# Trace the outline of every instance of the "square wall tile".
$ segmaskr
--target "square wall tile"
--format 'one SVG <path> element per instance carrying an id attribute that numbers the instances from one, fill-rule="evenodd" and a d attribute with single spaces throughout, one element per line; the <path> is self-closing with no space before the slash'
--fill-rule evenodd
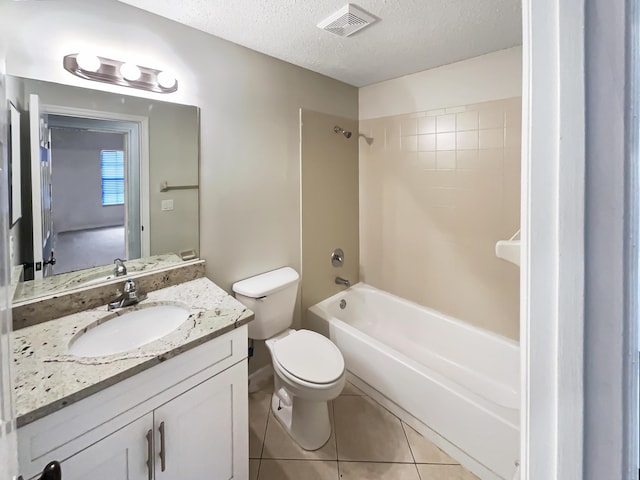
<path id="1" fill-rule="evenodd" d="M 418 136 L 418 150 L 422 152 L 431 152 L 436 150 L 436 134 L 422 134 Z"/>
<path id="2" fill-rule="evenodd" d="M 418 131 L 417 128 L 418 122 L 418 118 L 403 118 L 400 125 L 401 131 L 401 136 L 413 135 L 417 135 Z"/>
<path id="3" fill-rule="evenodd" d="M 478 149 L 479 142 L 478 137 L 478 130 L 473 130 L 471 131 L 457 132 L 456 137 L 456 146 L 457 150 L 474 150 Z"/>
<path id="4" fill-rule="evenodd" d="M 458 150 L 456 153 L 456 169 L 461 170 L 475 169 L 479 168 L 478 155 L 478 149 L 474 150 Z"/>
<path id="5" fill-rule="evenodd" d="M 464 106 L 460 106 L 450 107 L 445 108 L 445 112 L 448 114 L 449 113 L 455 113 L 453 114 L 460 113 L 466 111 L 467 107 L 463 105 Z"/>
<path id="6" fill-rule="evenodd" d="M 393 160 L 394 156 L 400 153 L 401 149 L 401 137 L 397 136 L 386 136 L 385 152 L 388 160 Z"/>
<path id="7" fill-rule="evenodd" d="M 436 133 L 436 117 L 423 117 L 418 119 L 418 134 L 429 134 Z"/>
<path id="8" fill-rule="evenodd" d="M 467 111 L 467 112 L 456 114 L 456 131 L 478 130 L 478 111 Z"/>
<path id="9" fill-rule="evenodd" d="M 507 127 L 505 133 L 505 147 L 510 148 L 516 148 L 520 147 L 521 143 L 521 129 L 519 126 L 513 127 Z"/>
<path id="10" fill-rule="evenodd" d="M 418 135 L 411 135 L 409 136 L 405 136 L 401 137 L 401 149 L 404 153 L 406 151 L 409 152 L 414 152 L 418 151 Z"/>
<path id="11" fill-rule="evenodd" d="M 424 170 L 436 170 L 436 152 L 418 152 L 418 160 L 420 167 Z"/>
<path id="12" fill-rule="evenodd" d="M 482 129 L 500 128 L 504 128 L 504 111 L 502 106 L 494 106 L 489 108 L 485 107 L 479 111 L 479 128 Z"/>
<path id="13" fill-rule="evenodd" d="M 437 150 L 455 150 L 455 143 L 456 139 L 455 137 L 455 133 L 438 133 L 436 139 L 436 146 Z"/>
<path id="14" fill-rule="evenodd" d="M 452 132 L 456 130 L 456 114 L 447 114 L 445 115 L 440 115 L 436 117 L 436 133 Z"/>
<path id="15" fill-rule="evenodd" d="M 504 148 L 504 128 L 496 128 L 492 129 L 485 129 L 479 131 L 479 149 Z"/>
<path id="16" fill-rule="evenodd" d="M 456 151 L 438 151 L 436 154 L 436 168 L 439 170 L 452 170 L 456 168 Z"/>
<path id="17" fill-rule="evenodd" d="M 387 138 L 397 137 L 401 137 L 401 121 L 397 118 L 390 118 L 385 124 L 385 133 Z"/>

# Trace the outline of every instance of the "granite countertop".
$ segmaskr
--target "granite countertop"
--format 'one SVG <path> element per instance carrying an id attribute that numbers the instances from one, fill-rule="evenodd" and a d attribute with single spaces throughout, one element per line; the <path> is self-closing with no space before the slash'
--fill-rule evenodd
<path id="1" fill-rule="evenodd" d="M 108 312 L 105 305 L 18 330 L 13 333 L 15 385 L 15 397 L 18 427 L 23 426 L 93 394 L 155 365 L 247 323 L 253 318 L 253 313 L 207 278 L 201 278 L 151 292 L 147 298 L 136 306 Z M 162 338 L 132 351 L 106 356 L 89 358 L 71 355 L 68 351 L 69 342 L 76 334 L 106 318 L 152 304 L 170 304 L 174 302 L 190 306 L 190 316 L 179 328 Z"/>
<path id="2" fill-rule="evenodd" d="M 13 301 L 16 304 L 49 295 L 58 294 L 67 290 L 80 288 L 112 281 L 123 280 L 114 276 L 114 265 L 112 264 L 77 271 L 59 274 L 49 277 L 17 283 Z M 135 278 L 141 274 L 155 270 L 185 263 L 177 254 L 164 254 L 128 260 L 125 263 L 128 273 L 124 278 Z"/>

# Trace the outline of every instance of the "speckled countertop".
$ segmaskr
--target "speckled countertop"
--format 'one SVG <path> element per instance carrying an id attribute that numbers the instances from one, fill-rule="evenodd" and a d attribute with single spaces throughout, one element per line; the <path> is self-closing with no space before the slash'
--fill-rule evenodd
<path id="1" fill-rule="evenodd" d="M 179 354 L 247 323 L 253 318 L 253 313 L 207 278 L 200 278 L 188 282 L 151 292 L 146 299 L 137 306 L 109 312 L 104 306 L 77 313 L 19 330 L 14 332 L 15 396 L 19 427 L 34 421 Z M 90 358 L 72 356 L 68 351 L 70 340 L 85 329 L 121 314 L 146 305 L 173 302 L 190 306 L 190 316 L 179 328 L 162 338 L 132 351 L 107 356 Z"/>
<path id="2" fill-rule="evenodd" d="M 15 293 L 13 297 L 13 302 L 18 303 L 49 295 L 59 294 L 70 289 L 85 287 L 92 284 L 103 284 L 110 280 L 118 280 L 113 273 L 115 267 L 111 264 L 72 272 L 64 273 L 40 279 L 17 283 Z M 186 263 L 176 254 L 164 254 L 128 260 L 125 262 L 128 273 L 125 278 L 136 278 L 139 274 Z M 21 265 L 18 273 L 21 273 Z"/>

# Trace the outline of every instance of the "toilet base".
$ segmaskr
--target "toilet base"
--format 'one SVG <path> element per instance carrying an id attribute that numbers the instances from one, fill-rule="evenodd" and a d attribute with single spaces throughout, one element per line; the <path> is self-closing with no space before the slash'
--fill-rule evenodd
<path id="1" fill-rule="evenodd" d="M 279 422 L 298 445 L 304 449 L 310 451 L 319 449 L 329 440 L 331 433 L 331 426 L 328 411 L 328 401 L 312 401 L 293 397 L 290 405 L 286 405 L 275 392 L 272 396 L 271 406 L 273 413 Z"/>

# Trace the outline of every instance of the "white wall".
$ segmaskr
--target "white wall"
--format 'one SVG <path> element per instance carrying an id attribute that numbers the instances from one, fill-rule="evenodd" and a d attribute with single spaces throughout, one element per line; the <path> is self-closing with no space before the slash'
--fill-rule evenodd
<path id="1" fill-rule="evenodd" d="M 357 119 L 357 89 L 353 87 L 117 2 L 102 0 L 87 2 L 69 0 L 56 2 L 5 2 L 0 8 L 0 18 L 7 19 L 1 32 L 11 39 L 7 60 L 8 74 L 123 93 L 140 95 L 196 105 L 201 108 L 200 231 L 201 257 L 207 261 L 207 275 L 227 290 L 234 281 L 284 265 L 300 269 L 299 132 L 298 112 L 300 107 Z M 89 48 L 106 57 L 134 60 L 141 65 L 174 70 L 179 82 L 178 93 L 163 96 L 82 80 L 62 70 L 63 55 Z"/>
<path id="2" fill-rule="evenodd" d="M 518 46 L 447 65 L 368 86 L 359 89 L 359 116 L 360 120 L 452 107 L 522 96 L 522 47 Z"/>

